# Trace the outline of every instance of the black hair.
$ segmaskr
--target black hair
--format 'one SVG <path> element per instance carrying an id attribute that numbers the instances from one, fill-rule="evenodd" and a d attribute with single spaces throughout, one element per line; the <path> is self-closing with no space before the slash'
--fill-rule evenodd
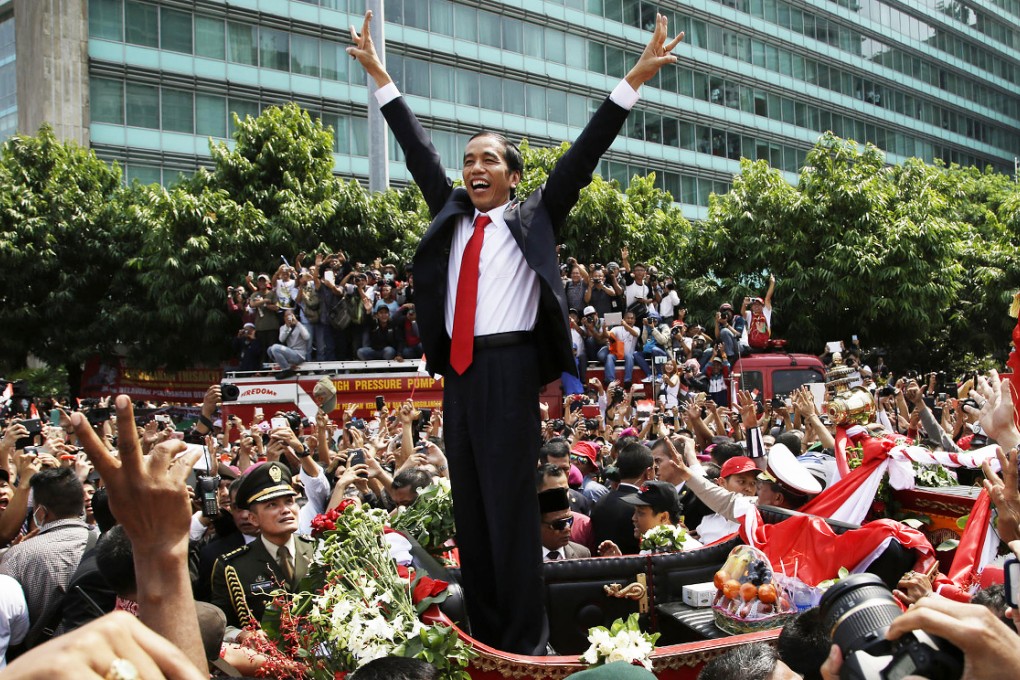
<path id="1" fill-rule="evenodd" d="M 744 456 L 745 454 L 744 450 L 737 442 L 725 442 L 714 445 L 710 454 L 713 461 L 721 466 L 725 461 L 735 457 Z"/>
<path id="2" fill-rule="evenodd" d="M 544 485 L 546 478 L 554 478 L 565 477 L 566 473 L 559 467 L 553 464 L 545 463 L 538 466 L 536 477 L 536 489 L 540 488 Z"/>
<path id="3" fill-rule="evenodd" d="M 562 437 L 553 437 L 540 447 L 539 451 L 540 457 L 540 461 L 544 463 L 547 462 L 549 457 L 560 458 L 568 457 L 570 452 L 570 448 L 566 439 Z"/>
<path id="4" fill-rule="evenodd" d="M 132 545 L 122 526 L 117 525 L 101 537 L 96 547 L 96 562 L 99 572 L 110 587 L 119 597 L 126 598 L 133 595 L 137 588 Z"/>
<path id="5" fill-rule="evenodd" d="M 358 669 L 350 676 L 350 680 L 435 680 L 440 677 L 440 672 L 436 667 L 422 660 L 410 658 L 390 656 L 378 658 L 366 664 Z"/>
<path id="6" fill-rule="evenodd" d="M 495 140 L 502 146 L 504 159 L 510 172 L 519 172 L 523 178 L 524 168 L 524 161 L 520 149 L 502 134 L 492 131 L 484 130 L 475 134 L 469 138 L 469 142 L 480 137 L 489 137 Z M 511 197 L 515 192 L 511 188 Z"/>
<path id="7" fill-rule="evenodd" d="M 754 643 L 733 648 L 722 655 L 712 659 L 702 668 L 697 680 L 730 680 L 735 677 L 744 680 L 766 680 L 772 675 L 779 660 L 775 649 L 764 643 Z"/>
<path id="8" fill-rule="evenodd" d="M 69 467 L 45 469 L 35 474 L 29 482 L 34 495 L 35 507 L 43 506 L 58 519 L 76 518 L 81 516 L 84 512 L 84 492 L 82 484 L 73 470 Z"/>
<path id="9" fill-rule="evenodd" d="M 93 517 L 102 535 L 107 532 L 117 524 L 117 520 L 110 510 L 108 496 L 105 486 L 97 489 L 92 499 L 92 507 Z"/>
<path id="10" fill-rule="evenodd" d="M 620 449 L 615 466 L 619 469 L 621 480 L 629 480 L 637 478 L 654 465 L 652 453 L 649 448 L 638 442 L 633 442 Z"/>
<path id="11" fill-rule="evenodd" d="M 990 610 L 995 616 L 1012 630 L 1016 630 L 1012 621 L 1005 616 L 1005 610 L 1009 606 L 1006 597 L 1004 584 L 994 584 L 976 592 L 971 599 L 971 603 L 984 606 Z"/>
<path id="12" fill-rule="evenodd" d="M 777 642 L 777 650 L 780 658 L 793 670 L 803 676 L 804 680 L 821 680 L 820 667 L 827 659 L 832 643 L 823 626 L 820 608 L 814 607 L 801 613 L 783 627 Z"/>
<path id="13" fill-rule="evenodd" d="M 426 488 L 432 483 L 432 477 L 428 472 L 421 468 L 409 468 L 402 471 L 393 478 L 391 485 L 393 489 L 399 489 L 407 487 L 414 489 Z"/>
<path id="14" fill-rule="evenodd" d="M 773 493 L 780 494 L 784 497 L 785 504 L 788 509 L 796 510 L 805 504 L 811 496 L 795 490 L 777 481 L 765 481 L 761 482 L 769 485 Z"/>
<path id="15" fill-rule="evenodd" d="M 802 446 L 802 438 L 795 433 L 787 431 L 775 437 L 775 444 L 782 444 L 788 448 L 796 457 L 803 453 Z"/>

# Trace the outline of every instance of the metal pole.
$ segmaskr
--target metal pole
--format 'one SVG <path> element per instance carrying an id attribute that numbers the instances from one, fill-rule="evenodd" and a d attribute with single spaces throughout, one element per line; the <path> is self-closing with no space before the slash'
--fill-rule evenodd
<path id="1" fill-rule="evenodd" d="M 369 163 L 369 191 L 374 192 L 384 191 L 389 188 L 388 163 L 388 137 L 387 126 L 374 96 L 369 96 L 368 101 Z M 385 68 L 386 58 L 386 51 L 384 25 L 385 21 L 383 0 L 367 0 L 367 8 L 374 14 L 370 30 L 379 57 Z M 369 77 L 368 86 L 370 90 L 374 89 L 374 84 Z"/>

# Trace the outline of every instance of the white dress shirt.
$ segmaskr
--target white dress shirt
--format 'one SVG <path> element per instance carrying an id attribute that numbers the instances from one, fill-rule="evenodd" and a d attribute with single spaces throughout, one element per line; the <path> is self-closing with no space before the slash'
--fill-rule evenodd
<path id="1" fill-rule="evenodd" d="M 0 575 L 0 670 L 6 666 L 6 653 L 10 646 L 19 644 L 23 641 L 30 628 L 28 608 L 24 592 L 19 582 L 15 579 L 6 575 Z"/>

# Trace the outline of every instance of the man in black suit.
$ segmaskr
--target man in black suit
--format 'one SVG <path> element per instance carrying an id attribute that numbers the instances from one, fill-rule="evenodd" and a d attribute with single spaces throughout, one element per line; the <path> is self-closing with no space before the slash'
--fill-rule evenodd
<path id="1" fill-rule="evenodd" d="M 462 565 L 462 584 L 473 636 L 506 652 L 543 654 L 547 637 L 538 510 L 533 481 L 540 439 L 539 389 L 565 372 L 576 374 L 567 319 L 567 307 L 555 249 L 558 231 L 637 99 L 637 89 L 677 58 L 670 53 L 683 36 L 667 41 L 666 19 L 659 16 L 653 36 L 634 67 L 594 115 L 590 123 L 548 176 L 546 183 L 521 202 L 514 196 L 524 168 L 519 149 L 499 134 L 484 131 L 469 139 L 463 158 L 464 187 L 454 188 L 433 145 L 380 62 L 369 34 L 371 12 L 367 12 L 360 36 L 352 25 L 353 45 L 346 51 L 362 65 L 378 89 L 374 95 L 406 158 L 407 166 L 420 189 L 433 218 L 415 255 L 416 304 L 428 371 L 445 376 L 444 425 Z"/>
<path id="2" fill-rule="evenodd" d="M 637 554 L 639 550 L 639 542 L 635 535 L 633 522 L 634 506 L 625 502 L 622 498 L 638 493 L 644 483 L 654 479 L 654 461 L 651 451 L 641 443 L 633 442 L 623 447 L 619 452 L 616 465 L 622 479 L 617 489 L 611 491 L 594 504 L 591 514 L 593 544 L 598 548 L 606 541 L 610 541 L 617 545 L 623 554 Z"/>

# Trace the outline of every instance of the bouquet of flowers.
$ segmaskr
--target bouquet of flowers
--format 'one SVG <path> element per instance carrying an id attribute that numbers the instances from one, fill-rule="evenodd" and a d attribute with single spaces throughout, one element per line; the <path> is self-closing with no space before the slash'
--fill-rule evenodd
<path id="1" fill-rule="evenodd" d="M 446 543 L 455 535 L 452 498 L 449 478 L 439 478 L 427 487 L 419 490 L 417 498 L 411 506 L 405 508 L 393 518 L 391 524 L 392 528 L 413 537 L 421 546 L 434 555 L 441 553 L 447 549 Z"/>
<path id="2" fill-rule="evenodd" d="M 465 669 L 474 653 L 450 627 L 423 624 L 419 616 L 430 606 L 444 601 L 448 584 L 394 563 L 385 540 L 387 515 L 385 511 L 364 508 L 347 499 L 339 507 L 313 520 L 314 535 L 320 540 L 315 560 L 296 593 L 279 592 L 263 618 L 262 627 L 271 643 L 259 651 L 271 658 L 259 671 L 264 677 L 287 677 L 332 680 L 381 656 L 395 655 L 426 660 L 441 670 L 443 679 L 468 679 Z"/>
<path id="3" fill-rule="evenodd" d="M 601 626 L 589 628 L 588 640 L 591 644 L 581 657 L 581 661 L 591 666 L 601 665 L 618 661 L 624 661 L 630 664 L 640 664 L 651 672 L 652 668 L 650 657 L 655 647 L 655 643 L 659 637 L 659 633 L 649 634 L 642 632 L 638 624 L 638 613 L 633 613 L 627 620 L 617 619 L 609 629 Z"/>
<path id="4" fill-rule="evenodd" d="M 640 545 L 641 550 L 645 550 L 655 553 L 677 552 L 685 549 L 685 543 L 692 540 L 683 526 L 659 525 L 649 530 L 643 534 Z"/>

